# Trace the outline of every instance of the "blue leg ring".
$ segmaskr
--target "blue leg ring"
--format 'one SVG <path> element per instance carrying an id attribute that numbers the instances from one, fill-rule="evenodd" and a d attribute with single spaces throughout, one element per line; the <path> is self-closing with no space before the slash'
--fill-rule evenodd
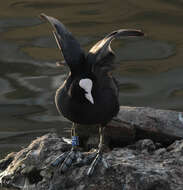
<path id="1" fill-rule="evenodd" d="M 79 146 L 79 136 L 72 136 L 72 146 Z"/>

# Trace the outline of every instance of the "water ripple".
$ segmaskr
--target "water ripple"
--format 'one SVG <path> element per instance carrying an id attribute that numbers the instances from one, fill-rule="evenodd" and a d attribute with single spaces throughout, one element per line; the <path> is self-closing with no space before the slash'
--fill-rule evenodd
<path id="1" fill-rule="evenodd" d="M 5 31 L 7 31 L 7 29 L 14 28 L 22 27 L 33 26 L 41 24 L 42 22 L 39 18 L 33 17 L 31 18 L 8 18 L 0 19 L 0 32 Z"/>
<path id="2" fill-rule="evenodd" d="M 174 44 L 172 44 L 165 42 L 157 41 L 149 39 L 141 39 L 137 40 L 126 40 L 126 44 L 124 40 L 121 42 L 122 46 L 116 50 L 116 54 L 118 57 L 118 58 L 120 61 L 125 60 L 145 60 L 162 59 L 175 55 L 176 50 Z"/>
<path id="3" fill-rule="evenodd" d="M 71 3 L 66 1 L 64 2 L 44 2 L 46 1 L 42 2 L 38 1 L 26 2 L 28 1 L 15 2 L 10 5 L 13 7 L 18 7 L 16 6 L 21 7 L 27 8 L 42 9 L 48 8 L 50 9 L 54 9 L 60 7 L 66 7 L 75 6 L 79 6 L 79 7 L 83 5 L 96 5 L 101 4 L 105 1 L 101 0 L 94 0 L 96 1 L 82 2 L 77 2 L 79 3 L 73 2 Z"/>

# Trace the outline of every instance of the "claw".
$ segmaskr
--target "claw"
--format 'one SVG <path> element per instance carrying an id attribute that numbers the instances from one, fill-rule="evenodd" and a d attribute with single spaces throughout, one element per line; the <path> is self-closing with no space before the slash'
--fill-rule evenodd
<path id="1" fill-rule="evenodd" d="M 60 170 L 61 173 L 65 172 L 71 165 L 74 160 L 75 160 L 76 156 L 76 152 L 72 150 L 72 151 L 69 152 L 69 153 L 63 162 L 59 170 Z"/>
<path id="2" fill-rule="evenodd" d="M 97 152 L 95 153 L 89 154 L 88 156 L 83 159 L 83 163 L 86 164 L 87 164 L 91 163 L 93 159 L 97 156 Z"/>
<path id="3" fill-rule="evenodd" d="M 82 160 L 82 156 L 81 152 L 78 151 L 78 153 L 77 151 L 75 157 L 76 155 L 76 163 L 78 163 Z"/>
<path id="4" fill-rule="evenodd" d="M 95 157 L 96 157 L 97 153 L 93 153 L 86 156 L 85 154 L 84 158 L 80 157 L 81 158 L 77 158 L 77 162 L 73 165 L 76 166 L 82 166 L 87 164 L 91 164 L 91 163 Z"/>
<path id="5" fill-rule="evenodd" d="M 59 169 L 60 172 L 63 173 L 71 166 L 74 161 L 76 161 L 76 165 L 82 161 L 82 156 L 81 152 L 72 150 L 69 152 L 65 152 L 59 156 L 51 163 L 49 167 L 47 167 L 47 169 L 51 169 L 52 167 L 52 169 L 57 166 L 61 165 Z"/>
<path id="6" fill-rule="evenodd" d="M 89 168 L 87 172 L 87 175 L 90 176 L 92 175 L 96 167 L 100 161 L 101 161 L 103 165 L 107 170 L 110 166 L 106 159 L 104 158 L 103 157 L 101 153 L 99 152 L 93 155 L 96 155 L 95 159 L 94 159 Z"/>
<path id="7" fill-rule="evenodd" d="M 107 162 L 105 158 L 102 157 L 102 162 L 104 167 L 107 169 L 110 167 L 109 163 Z"/>
<path id="8" fill-rule="evenodd" d="M 64 161 L 65 157 L 66 158 L 68 154 L 68 152 L 65 152 L 59 156 L 50 164 L 52 167 L 56 167 L 57 166 Z"/>
<path id="9" fill-rule="evenodd" d="M 90 166 L 87 172 L 87 175 L 90 176 L 93 174 L 95 168 L 101 159 L 102 158 L 101 154 L 98 153 L 97 155 Z"/>

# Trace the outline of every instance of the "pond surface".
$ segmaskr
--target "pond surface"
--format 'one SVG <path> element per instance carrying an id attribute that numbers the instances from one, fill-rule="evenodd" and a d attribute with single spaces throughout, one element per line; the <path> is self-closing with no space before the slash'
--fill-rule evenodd
<path id="1" fill-rule="evenodd" d="M 88 51 L 90 47 L 109 32 L 122 28 L 129 28 L 142 29 L 147 35 L 143 38 L 138 38 L 119 40 L 114 41 L 112 45 L 117 57 L 116 61 L 117 65 L 114 74 L 120 82 L 120 104 L 132 106 L 148 106 L 165 109 L 183 110 L 183 26 L 182 22 L 183 16 L 183 2 L 180 0 L 168 1 L 170 0 L 156 0 L 147 2 L 144 0 L 138 2 L 133 0 L 120 1 L 120 0 L 111 1 L 107 0 L 80 0 L 76 1 L 70 0 L 24 0 L 7 0 L 1 2 L 0 11 L 0 151 L 0 158 L 10 152 L 19 150 L 29 144 L 32 139 L 49 131 L 56 130 L 62 135 L 69 136 L 70 122 L 58 114 L 54 104 L 54 97 L 55 91 L 64 80 L 68 72 L 68 68 L 62 67 L 60 68 L 56 67 L 56 61 L 63 59 L 57 47 L 49 25 L 41 21 L 37 16 L 42 12 L 60 19 L 78 39 L 85 50 Z"/>

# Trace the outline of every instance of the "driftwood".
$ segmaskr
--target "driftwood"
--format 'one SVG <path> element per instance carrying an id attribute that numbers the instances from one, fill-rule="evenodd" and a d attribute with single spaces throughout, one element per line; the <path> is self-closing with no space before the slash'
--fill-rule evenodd
<path id="1" fill-rule="evenodd" d="M 118 115 L 115 119 L 108 124 L 105 133 L 106 142 L 114 149 L 103 154 L 110 165 L 109 169 L 104 168 L 101 163 L 91 177 L 86 177 L 86 171 L 89 165 L 73 165 L 63 174 L 59 173 L 59 167 L 55 167 L 52 171 L 48 170 L 48 166 L 57 156 L 66 151 L 70 150 L 71 146 L 68 139 L 61 137 L 60 138 L 54 133 L 47 134 L 33 141 L 28 147 L 23 149 L 18 152 L 12 153 L 0 161 L 0 184 L 6 188 L 15 188 L 31 190 L 59 190 L 63 189 L 74 190 L 92 190 L 96 189 L 115 190 L 119 189 L 128 190 L 181 190 L 183 189 L 183 136 L 183 124 L 180 120 L 179 113 L 174 111 L 162 110 L 158 110 L 150 108 L 135 108 L 122 106 Z M 97 134 L 98 134 L 97 128 L 78 126 L 78 131 L 83 142 L 84 148 L 88 148 L 92 145 L 96 146 L 98 142 Z M 85 149 L 81 149 L 82 153 Z"/>
<path id="2" fill-rule="evenodd" d="M 167 146 L 176 140 L 183 138 L 183 123 L 180 117 L 180 112 L 165 110 L 156 109 L 145 107 L 133 107 L 121 106 L 117 117 L 112 120 L 107 126 L 105 132 L 106 141 L 110 146 L 114 147 L 119 146 L 121 147 L 125 145 L 133 143 L 140 139 L 148 138 L 153 140 L 153 141 L 161 143 Z M 94 129 L 93 127 L 79 126 L 78 129 L 78 133 L 81 138 L 85 140 L 84 144 L 89 147 L 93 146 L 97 146 L 98 142 L 98 132 L 98 128 Z M 86 140 L 88 137 L 88 141 Z"/>

